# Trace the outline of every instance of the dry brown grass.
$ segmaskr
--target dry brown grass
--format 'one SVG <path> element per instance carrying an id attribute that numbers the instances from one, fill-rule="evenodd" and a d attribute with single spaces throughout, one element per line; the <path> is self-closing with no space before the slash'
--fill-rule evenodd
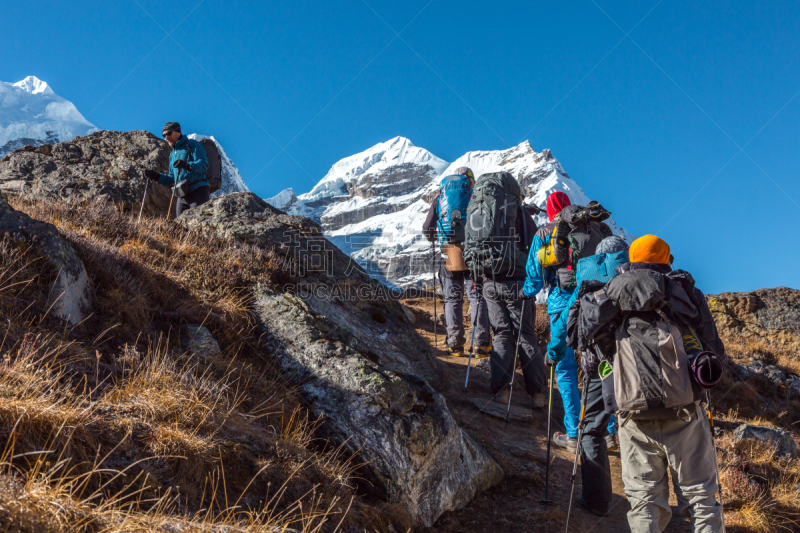
<path id="1" fill-rule="evenodd" d="M 68 327 L 48 314 L 45 303 L 56 274 L 34 250 L 0 235 L 0 449 L 0 523 L 8 530 L 36 533 L 63 531 L 281 531 L 285 526 L 305 532 L 333 531 L 339 522 L 346 526 L 386 523 L 376 510 L 355 497 L 357 459 L 314 438 L 321 421 L 312 419 L 272 365 L 268 348 L 260 342 L 261 331 L 252 318 L 247 288 L 255 283 L 281 284 L 283 259 L 271 251 L 238 245 L 212 235 L 190 232 L 160 218 L 144 218 L 139 226 L 134 217 L 102 204 L 70 205 L 17 197 L 10 202 L 33 217 L 55 224 L 78 252 L 92 280 L 94 291 L 93 315 L 77 327 Z M 223 352 L 213 359 L 199 359 L 185 352 L 176 333 L 182 323 L 202 323 L 213 332 Z"/>

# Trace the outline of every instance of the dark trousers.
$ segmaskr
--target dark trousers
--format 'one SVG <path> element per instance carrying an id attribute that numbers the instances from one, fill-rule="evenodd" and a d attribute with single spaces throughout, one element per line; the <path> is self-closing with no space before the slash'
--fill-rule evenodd
<path id="1" fill-rule="evenodd" d="M 515 370 L 514 365 L 517 335 L 522 325 L 519 351 L 518 355 L 524 378 L 526 390 L 531 395 L 541 392 L 545 388 L 546 380 L 543 357 L 535 331 L 535 299 L 524 300 L 524 316 L 522 312 L 523 303 L 522 290 L 525 280 L 505 281 L 484 280 L 483 285 L 483 295 L 486 300 L 490 323 L 494 334 L 494 339 L 490 362 L 491 372 L 491 390 L 493 395 L 508 385 Z"/>
<path id="2" fill-rule="evenodd" d="M 184 198 L 178 198 L 176 205 L 176 216 L 180 216 L 183 211 L 199 206 L 209 201 L 210 197 L 210 186 L 203 186 L 190 192 Z"/>
<path id="3" fill-rule="evenodd" d="M 474 345 L 479 346 L 486 346 L 491 345 L 491 339 L 489 331 L 489 319 L 485 301 L 479 296 L 469 271 L 448 272 L 443 261 L 439 270 L 439 278 L 442 286 L 444 297 L 444 306 L 448 347 L 464 346 L 466 342 L 463 320 L 463 303 L 465 292 L 470 302 L 471 322 L 475 330 Z"/>
<path id="4" fill-rule="evenodd" d="M 605 413 L 600 376 L 596 374 L 588 382 L 585 417 L 585 427 L 581 443 L 581 470 L 584 501 L 593 509 L 600 511 L 606 511 L 611 503 L 612 493 L 612 485 L 607 447 L 605 437 L 611 414 Z"/>

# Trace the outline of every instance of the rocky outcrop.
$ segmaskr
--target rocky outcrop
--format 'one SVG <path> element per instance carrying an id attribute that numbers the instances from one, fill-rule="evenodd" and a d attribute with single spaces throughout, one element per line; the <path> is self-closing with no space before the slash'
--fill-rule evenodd
<path id="1" fill-rule="evenodd" d="M 790 395 L 794 395 L 800 397 L 800 377 L 796 374 L 789 372 L 773 364 L 768 364 L 761 360 L 756 358 L 750 358 L 736 361 L 739 374 L 746 379 L 756 375 L 762 376 L 777 386 L 787 390 Z"/>
<path id="2" fill-rule="evenodd" d="M 196 324 L 182 324 L 180 331 L 181 344 L 187 351 L 203 361 L 217 357 L 222 353 L 218 343 L 211 332 L 204 326 Z"/>
<path id="3" fill-rule="evenodd" d="M 279 365 L 290 376 L 314 412 L 324 416 L 323 435 L 357 454 L 364 463 L 363 474 L 377 496 L 403 506 L 415 525 L 430 526 L 443 512 L 464 507 L 477 492 L 497 483 L 503 474 L 498 465 L 457 426 L 442 396 L 430 385 L 440 383 L 443 374 L 434 355 L 411 326 L 405 311 L 384 286 L 373 280 L 354 262 L 321 236 L 321 228 L 308 218 L 286 215 L 250 193 L 237 193 L 215 199 L 199 208 L 187 211 L 176 220 L 188 228 L 212 229 L 239 242 L 285 252 L 284 266 L 291 281 L 278 288 L 264 284 L 252 288 L 256 312 Z"/>
<path id="4" fill-rule="evenodd" d="M 147 180 L 144 175 L 144 169 L 166 172 L 168 166 L 170 149 L 166 142 L 145 131 L 118 132 L 112 131 L 100 131 L 66 142 L 36 146 L 26 146 L 0 159 L 0 190 L 11 193 L 29 193 L 70 202 L 100 199 L 105 199 L 125 210 L 138 211 L 141 205 Z M 171 192 L 169 188 L 158 185 L 148 184 L 148 191 L 144 206 L 145 211 L 151 213 L 166 213 L 170 203 Z"/>
<path id="5" fill-rule="evenodd" d="M 737 336 L 757 338 L 779 347 L 800 352 L 800 290 L 779 287 L 772 289 L 760 289 L 749 293 L 735 292 L 707 296 L 709 306 L 714 315 L 715 321 L 720 334 L 725 337 L 733 337 Z"/>
<path id="6" fill-rule="evenodd" d="M 28 243 L 57 271 L 57 277 L 50 294 L 47 306 L 52 314 L 72 324 L 76 324 L 84 320 L 89 313 L 91 292 L 91 285 L 83 264 L 71 245 L 58 231 L 54 225 L 33 219 L 27 215 L 10 207 L 4 195 L 0 193 L 0 234 L 8 234 L 12 239 Z"/>
<path id="7" fill-rule="evenodd" d="M 777 454 L 782 456 L 795 457 L 797 454 L 798 447 L 791 434 L 783 429 L 746 424 L 742 424 L 734 430 L 732 442 L 735 446 L 741 446 L 744 441 L 751 440 L 756 440 L 767 444 L 775 449 Z"/>

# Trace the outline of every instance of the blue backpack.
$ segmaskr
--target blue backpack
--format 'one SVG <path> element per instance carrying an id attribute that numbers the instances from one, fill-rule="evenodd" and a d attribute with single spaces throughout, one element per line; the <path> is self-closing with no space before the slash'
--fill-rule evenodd
<path id="1" fill-rule="evenodd" d="M 471 180 L 465 175 L 451 175 L 443 178 L 439 186 L 439 197 L 437 207 L 439 237 L 442 244 L 464 243 L 465 239 L 465 231 L 467 208 L 469 204 L 473 188 Z"/>
<path id="2" fill-rule="evenodd" d="M 576 275 L 577 286 L 580 287 L 582 280 L 590 280 L 594 281 L 607 282 L 617 275 L 616 268 L 629 262 L 628 251 L 623 250 L 618 252 L 594 255 L 582 258 L 577 262 Z"/>

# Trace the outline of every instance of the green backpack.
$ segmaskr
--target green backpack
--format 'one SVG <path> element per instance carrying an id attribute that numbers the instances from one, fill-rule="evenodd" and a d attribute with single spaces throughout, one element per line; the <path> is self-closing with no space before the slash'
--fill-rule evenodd
<path id="1" fill-rule="evenodd" d="M 467 220 L 464 259 L 469 269 L 485 276 L 500 275 L 509 276 L 524 275 L 527 259 L 528 236 L 516 234 L 517 218 L 523 216 L 520 198 L 522 194 L 518 181 L 508 172 L 482 174 L 477 180 L 467 210 Z"/>

